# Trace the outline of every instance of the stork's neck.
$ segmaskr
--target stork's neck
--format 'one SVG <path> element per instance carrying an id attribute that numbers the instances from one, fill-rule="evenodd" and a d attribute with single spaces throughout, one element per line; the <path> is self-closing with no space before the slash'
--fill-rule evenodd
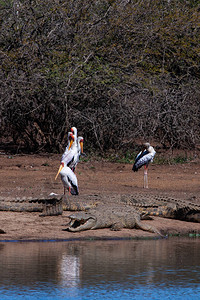
<path id="1" fill-rule="evenodd" d="M 77 143 L 75 139 L 71 147 L 71 150 L 75 150 L 77 146 Z"/>

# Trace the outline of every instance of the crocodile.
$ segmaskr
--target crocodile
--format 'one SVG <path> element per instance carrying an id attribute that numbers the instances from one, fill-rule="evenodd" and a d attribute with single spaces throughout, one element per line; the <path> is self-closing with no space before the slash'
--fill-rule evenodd
<path id="1" fill-rule="evenodd" d="M 26 212 L 41 212 L 40 216 L 52 216 L 61 215 L 65 211 L 85 211 L 98 205 L 98 200 L 97 202 L 98 195 L 78 196 L 74 197 L 63 195 L 63 196 L 56 194 L 51 194 L 45 197 L 44 196 L 36 197 L 18 197 L 14 198 L 8 197 L 0 197 L 0 211 Z"/>
<path id="2" fill-rule="evenodd" d="M 200 222 L 200 205 L 191 201 L 191 199 L 186 200 L 176 199 L 177 198 L 156 194 L 158 195 L 152 194 L 154 195 L 143 193 L 145 194 L 141 194 L 127 195 L 121 195 L 120 202 L 133 206 L 143 215 L 159 216 L 161 217 L 174 219 L 193 222 Z M 195 199 L 192 200 L 195 201 Z"/>
<path id="3" fill-rule="evenodd" d="M 62 214 L 63 210 L 62 205 L 62 200 L 59 198 L 53 195 L 54 196 L 40 197 L 36 198 L 32 197 L 18 197 L 14 198 L 8 197 L 6 198 L 0 197 L 0 211 L 4 211 L 23 212 L 42 212 L 41 216 L 54 215 L 58 215 Z"/>
<path id="4" fill-rule="evenodd" d="M 121 206 L 132 206 L 144 217 L 145 215 L 156 216 L 181 220 L 195 222 L 200 222 L 200 205 L 191 201 L 191 199 L 185 200 L 177 199 L 173 197 L 160 194 L 140 193 L 135 193 L 132 195 L 115 194 L 113 195 L 101 195 L 101 194 L 82 196 L 76 196 L 76 198 L 70 197 L 72 198 L 67 197 L 63 198 L 63 210 L 73 211 L 88 210 L 88 209 L 96 207 L 101 204 L 105 205 L 108 209 L 116 207 L 116 205 Z M 194 201 L 196 199 L 192 199 Z"/>
<path id="5" fill-rule="evenodd" d="M 165 218 L 180 220 L 184 221 L 195 222 L 200 222 L 200 211 L 197 211 L 192 209 L 188 207 L 183 207 L 176 205 L 171 204 L 167 204 L 167 205 L 160 206 L 156 206 L 136 207 L 134 208 L 144 217 L 153 216 L 157 216 Z"/>
<path id="6" fill-rule="evenodd" d="M 86 212 L 80 211 L 82 212 L 76 212 L 69 216 L 70 221 L 67 228 L 63 230 L 74 232 L 78 232 L 86 230 L 91 230 L 103 228 L 109 228 L 112 230 L 119 230 L 123 228 L 129 228 L 127 229 L 137 228 L 146 231 L 158 234 L 158 235 L 163 236 L 156 228 L 147 224 L 142 223 L 140 218 L 140 214 L 134 208 L 130 207 L 114 207 L 113 209 L 109 209 L 105 206 L 101 206 L 96 209 L 92 209 Z"/>
<path id="7" fill-rule="evenodd" d="M 0 210 L 8 211 L 29 212 L 42 212 L 41 216 L 60 215 L 63 211 L 86 211 L 95 207 L 101 204 L 105 205 L 108 209 L 116 207 L 116 205 L 123 206 L 125 205 L 132 206 L 143 216 L 151 215 L 188 221 L 200 222 L 200 204 L 194 202 L 200 200 L 195 198 L 186 200 L 179 199 L 169 196 L 159 194 L 155 194 L 140 192 L 142 193 L 135 193 L 131 195 L 116 194 L 110 195 L 95 194 L 89 195 L 80 195 L 75 197 L 64 195 L 63 196 L 55 194 L 45 197 L 44 196 L 36 198 L 32 197 L 11 198 L 11 197 L 4 198 L 0 196 Z"/>

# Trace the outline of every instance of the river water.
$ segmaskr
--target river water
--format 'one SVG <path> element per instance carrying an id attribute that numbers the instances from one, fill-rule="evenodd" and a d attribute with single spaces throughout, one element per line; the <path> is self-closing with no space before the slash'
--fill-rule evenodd
<path id="1" fill-rule="evenodd" d="M 141 240 L 127 240 L 59 242 L 0 242 L 0 299 L 25 299 L 29 300 L 36 299 L 78 299 L 92 300 L 115 299 L 125 300 L 136 299 L 200 299 L 200 240 L 197 238 L 167 238 L 169 239 Z"/>

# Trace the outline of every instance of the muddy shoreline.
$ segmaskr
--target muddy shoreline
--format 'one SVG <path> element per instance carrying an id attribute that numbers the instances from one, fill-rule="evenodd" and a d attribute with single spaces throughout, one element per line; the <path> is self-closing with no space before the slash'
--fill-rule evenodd
<path id="1" fill-rule="evenodd" d="M 119 231 L 112 231 L 108 229 L 90 230 L 77 233 L 71 233 L 63 230 L 67 225 L 69 220 L 68 217 L 71 212 L 65 211 L 62 216 L 57 216 L 39 217 L 39 213 L 20 213 L 16 212 L 0 211 L 0 228 L 6 232 L 5 234 L 0 234 L 0 241 L 48 241 L 108 239 L 158 238 L 155 234 L 135 229 L 123 229 Z M 0 174 L 1 178 L 0 197 L 15 197 L 48 195 L 52 192 L 62 194 L 63 190 L 62 184 L 60 179 L 54 180 L 59 165 L 60 155 L 21 155 L 16 156 L 0 155 Z M 131 172 L 132 165 L 120 163 L 109 163 L 102 160 L 98 161 L 79 162 L 76 173 L 79 185 L 80 195 L 100 195 L 109 196 L 115 194 L 132 194 L 140 192 L 144 192 L 143 186 L 143 171 L 141 170 L 137 173 Z M 178 165 L 158 165 L 152 164 L 149 169 L 149 188 L 147 193 L 157 193 L 174 196 L 179 199 L 189 199 L 194 202 L 200 204 L 200 162 L 191 162 Z M 194 237 L 198 237 L 200 230 L 200 223 L 195 223 L 157 217 L 153 217 L 153 220 L 141 221 L 150 224 L 166 234 L 171 235 L 189 235 Z"/>

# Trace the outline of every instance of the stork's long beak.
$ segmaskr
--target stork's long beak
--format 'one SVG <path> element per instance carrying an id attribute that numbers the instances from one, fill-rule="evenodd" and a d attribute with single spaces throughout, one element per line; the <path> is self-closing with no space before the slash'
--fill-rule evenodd
<path id="1" fill-rule="evenodd" d="M 70 144 L 68 149 L 69 151 L 74 141 L 72 138 L 70 141 Z"/>
<path id="2" fill-rule="evenodd" d="M 81 153 L 83 153 L 83 141 L 80 141 Z"/>
<path id="3" fill-rule="evenodd" d="M 59 174 L 63 168 L 64 167 L 62 163 L 59 168 L 58 172 L 55 178 L 55 180 L 56 180 Z"/>

